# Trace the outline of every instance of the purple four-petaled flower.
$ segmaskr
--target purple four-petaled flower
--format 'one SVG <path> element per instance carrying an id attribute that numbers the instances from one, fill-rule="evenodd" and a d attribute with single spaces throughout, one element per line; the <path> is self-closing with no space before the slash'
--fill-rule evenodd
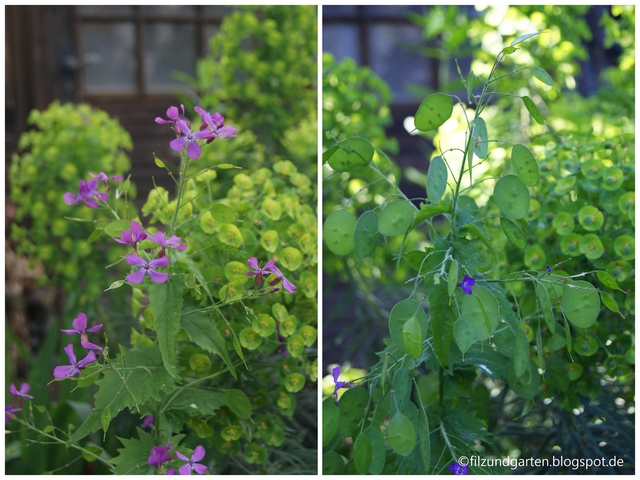
<path id="1" fill-rule="evenodd" d="M 176 450 L 175 449 L 175 453 L 179 459 L 186 462 L 185 464 L 178 469 L 180 475 L 191 475 L 192 470 L 198 474 L 203 475 L 207 470 L 207 466 L 197 463 L 203 459 L 205 455 L 205 450 L 203 446 L 197 446 L 192 454 L 191 458 L 188 458 Z"/>
<path id="2" fill-rule="evenodd" d="M 279 269 L 274 264 L 271 268 L 271 272 L 275 274 L 278 278 L 269 283 L 272 286 L 277 285 L 281 279 L 282 281 L 282 286 L 291 294 L 295 293 L 297 287 L 285 277 Z"/>
<path id="3" fill-rule="evenodd" d="M 182 151 L 186 145 L 188 158 L 197 159 L 201 154 L 201 148 L 197 141 L 198 140 L 206 140 L 210 136 L 210 132 L 206 130 L 195 132 L 191 132 L 190 128 L 186 121 L 178 118 L 176 124 L 179 129 L 184 135 L 170 142 L 170 147 L 175 151 Z"/>
<path id="4" fill-rule="evenodd" d="M 460 283 L 460 287 L 466 294 L 471 295 L 472 291 L 471 287 L 472 287 L 476 284 L 475 280 L 467 275 L 465 275 L 464 278 Z"/>
<path id="5" fill-rule="evenodd" d="M 255 284 L 259 286 L 263 284 L 264 276 L 271 274 L 271 268 L 274 266 L 275 262 L 272 258 L 266 263 L 264 267 L 260 268 L 256 257 L 251 257 L 246 263 L 253 269 L 246 272 L 247 276 L 256 275 Z"/>
<path id="6" fill-rule="evenodd" d="M 453 475 L 464 475 L 468 474 L 469 470 L 467 466 L 466 465 L 462 465 L 457 462 L 456 462 L 448 467 L 448 469 L 451 470 Z"/>
<path id="7" fill-rule="evenodd" d="M 80 312 L 77 317 L 73 320 L 72 325 L 73 329 L 61 329 L 61 333 L 62 332 L 68 335 L 79 334 L 81 338 L 81 344 L 83 348 L 88 349 L 93 349 L 102 351 L 102 348 L 96 345 L 89 342 L 88 339 L 87 332 L 96 332 L 100 330 L 103 324 L 96 325 L 87 329 L 87 318 L 86 313 Z"/>
<path id="8" fill-rule="evenodd" d="M 168 273 L 157 272 L 154 268 L 168 266 L 170 262 L 168 257 L 164 257 L 152 260 L 148 262 L 144 259 L 134 254 L 129 254 L 126 258 L 127 263 L 133 266 L 138 266 L 142 267 L 138 271 L 126 276 L 126 280 L 131 283 L 138 284 L 143 281 L 146 273 L 148 273 L 152 281 L 159 284 L 165 282 L 168 277 Z"/>
<path id="9" fill-rule="evenodd" d="M 155 122 L 159 124 L 171 124 L 177 135 L 180 135 L 180 131 L 176 124 L 179 119 L 179 111 L 177 107 L 172 106 L 167 109 L 167 116 L 169 120 L 162 119 L 161 117 L 156 117 Z M 181 105 L 182 113 L 183 117 L 185 114 L 184 105 Z"/>
<path id="10" fill-rule="evenodd" d="M 198 113 L 203 121 L 203 123 L 199 129 L 203 130 L 208 127 L 210 130 L 210 137 L 206 143 L 210 143 L 213 139 L 218 138 L 224 139 L 227 138 L 232 138 L 237 136 L 237 127 L 233 126 L 224 126 L 224 118 L 220 113 L 216 112 L 213 115 L 205 111 L 199 107 L 195 107 L 196 112 Z"/>
<path id="11" fill-rule="evenodd" d="M 64 349 L 72 365 L 66 365 L 55 367 L 53 373 L 53 377 L 60 379 L 70 377 L 80 373 L 81 369 L 85 367 L 88 364 L 96 361 L 96 356 L 92 349 L 86 357 L 78 362 L 74 353 L 72 344 L 68 344 Z"/>
<path id="12" fill-rule="evenodd" d="M 108 198 L 108 194 L 98 191 L 99 183 L 97 179 L 91 179 L 89 180 L 80 180 L 79 185 L 78 194 L 76 195 L 70 192 L 66 192 L 64 195 L 64 200 L 67 205 L 76 205 L 80 202 L 91 208 L 98 208 L 99 205 L 95 199 L 102 201 L 106 201 Z"/>
<path id="13" fill-rule="evenodd" d="M 173 235 L 167 240 L 165 233 L 159 231 L 154 235 L 150 235 L 149 240 L 160 245 L 162 248 L 159 253 L 157 257 L 161 258 L 165 256 L 165 248 L 173 248 L 177 250 L 186 250 L 187 246 L 185 242 L 183 242 L 181 238 Z"/>
<path id="14" fill-rule="evenodd" d="M 354 386 L 353 382 L 347 382 L 339 381 L 338 379 L 340 375 L 340 366 L 337 366 L 332 369 L 332 374 L 335 386 L 332 394 L 335 398 L 335 404 L 339 406 L 338 399 L 338 390 L 341 388 L 350 387 Z"/>
<path id="15" fill-rule="evenodd" d="M 142 227 L 139 223 L 135 221 L 130 221 L 130 230 L 124 230 L 121 234 L 120 239 L 114 238 L 116 242 L 127 245 L 131 245 L 136 252 L 137 250 L 137 243 L 147 238 L 147 233 L 143 232 Z"/>
<path id="16" fill-rule="evenodd" d="M 16 413 L 21 411 L 23 409 L 19 408 L 13 409 L 12 404 L 8 404 L 5 408 L 5 424 L 6 424 L 10 423 L 11 419 L 10 415 L 14 415 Z"/>
<path id="17" fill-rule="evenodd" d="M 169 442 L 166 447 L 161 446 L 157 446 L 152 448 L 151 453 L 148 459 L 148 464 L 150 465 L 159 467 L 163 463 L 172 460 L 172 456 L 167 454 L 171 446 L 171 442 Z"/>
<path id="18" fill-rule="evenodd" d="M 10 386 L 10 393 L 20 398 L 21 403 L 23 398 L 33 399 L 34 397 L 30 395 L 26 394 L 28 393 L 30 389 L 30 385 L 27 383 L 22 383 L 19 389 L 20 390 L 16 389 L 15 385 L 12 383 Z"/>
<path id="19" fill-rule="evenodd" d="M 107 175 L 103 172 L 99 172 L 98 174 L 94 174 L 90 172 L 89 171 L 90 176 L 95 179 L 98 180 L 102 180 L 105 187 L 106 189 L 107 187 L 107 182 L 110 181 L 122 181 L 124 177 L 120 176 L 115 176 L 107 177 Z"/>

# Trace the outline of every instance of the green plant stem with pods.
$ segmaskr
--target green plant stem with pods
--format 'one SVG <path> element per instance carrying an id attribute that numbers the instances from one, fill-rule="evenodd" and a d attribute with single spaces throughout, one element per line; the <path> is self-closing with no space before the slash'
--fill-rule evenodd
<path id="1" fill-rule="evenodd" d="M 497 72 L 509 55 L 516 55 L 520 44 L 538 33 L 520 36 L 499 53 L 486 80 L 471 72 L 465 77 L 457 68 L 475 114 L 466 118 L 467 129 L 464 147 L 443 150 L 431 160 L 426 182 L 426 197 L 417 208 L 399 189 L 395 173 L 384 174 L 380 168 L 385 155 L 361 137 L 343 139 L 324 153 L 323 158 L 333 172 L 358 175 L 370 170 L 391 187 L 382 204 L 356 217 L 348 208 L 336 208 L 326 219 L 322 230 L 326 247 L 335 255 L 355 254 L 356 261 L 371 256 L 384 236 L 397 259 L 397 266 L 404 262 L 415 269 L 412 294 L 390 309 L 387 347 L 377 354 L 381 360 L 350 389 L 334 375 L 336 397 L 323 400 L 324 473 L 392 474 L 497 473 L 497 469 L 462 464 L 458 459 L 494 449 L 484 412 L 489 408 L 489 390 L 505 385 L 524 403 L 518 415 L 525 416 L 535 405 L 534 398 L 544 390 L 565 392 L 580 347 L 572 346 L 586 338 L 591 345 L 601 307 L 599 290 L 583 278 L 597 278 L 606 288 L 618 288 L 614 279 L 602 269 L 569 274 L 555 265 L 547 265 L 538 251 L 531 252 L 527 270 L 511 271 L 500 263 L 492 235 L 503 235 L 521 252 L 527 245 L 525 220 L 530 210 L 532 192 L 536 192 L 541 176 L 537 158 L 526 145 L 514 144 L 501 176 L 478 178 L 471 172 L 490 155 L 489 144 L 502 141 L 490 138 L 482 113 L 496 95 L 519 97 L 534 121 L 544 126 L 544 117 L 529 96 L 499 92 L 500 79 L 519 74 L 525 67 L 502 75 Z M 415 128 L 423 133 L 441 127 L 453 114 L 455 96 L 436 93 L 425 98 L 415 116 Z M 490 203 L 499 213 L 486 216 L 467 191 L 483 182 L 494 183 Z M 407 239 L 415 229 L 426 225 L 427 247 L 413 250 Z M 535 297 L 524 308 L 517 284 L 530 284 Z M 531 72 L 540 82 L 553 87 L 553 80 L 541 67 L 530 67 Z M 614 312 L 618 306 L 610 296 L 604 304 Z M 463 189 L 463 176 L 469 174 L 469 187 Z M 461 164 L 456 174 L 451 167 L 456 160 Z M 481 92 L 474 96 L 474 83 L 481 86 Z M 331 176 L 325 178 L 325 189 L 331 183 Z M 403 237 L 401 244 L 391 237 Z M 570 257 L 562 265 L 570 266 Z"/>

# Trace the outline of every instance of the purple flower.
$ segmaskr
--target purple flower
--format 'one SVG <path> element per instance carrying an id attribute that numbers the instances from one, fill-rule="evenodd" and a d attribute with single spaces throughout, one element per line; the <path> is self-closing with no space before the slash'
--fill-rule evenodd
<path id="1" fill-rule="evenodd" d="M 464 279 L 459 283 L 460 287 L 466 294 L 471 295 L 472 293 L 471 287 L 475 285 L 475 280 L 467 275 L 465 275 Z"/>
<path id="2" fill-rule="evenodd" d="M 23 398 L 33 399 L 35 397 L 31 396 L 26 393 L 30 390 L 30 385 L 27 383 L 22 383 L 19 390 L 18 391 L 13 383 L 10 386 L 10 393 L 18 397 Z"/>
<path id="3" fill-rule="evenodd" d="M 98 208 L 99 204 L 96 202 L 95 197 L 102 201 L 106 201 L 108 198 L 108 194 L 98 191 L 99 183 L 97 179 L 92 179 L 87 181 L 81 180 L 79 182 L 78 196 L 68 191 L 64 195 L 64 200 L 67 205 L 77 205 L 80 201 L 87 206 L 91 208 Z"/>
<path id="4" fill-rule="evenodd" d="M 176 475 L 175 469 L 170 469 L 164 474 L 167 475 Z"/>
<path id="5" fill-rule="evenodd" d="M 195 109 L 202 119 L 204 123 L 200 126 L 201 131 L 208 127 L 210 128 L 210 137 L 206 143 L 210 143 L 213 139 L 218 138 L 224 139 L 227 138 L 232 138 L 237 136 L 237 127 L 231 126 L 224 126 L 224 117 L 217 112 L 212 115 L 199 107 L 196 106 Z"/>
<path id="6" fill-rule="evenodd" d="M 157 446 L 152 448 L 151 453 L 148 459 L 148 464 L 150 465 L 159 467 L 163 463 L 172 460 L 172 456 L 168 455 L 168 452 L 171 446 L 171 442 L 169 442 L 166 447 L 161 446 Z"/>
<path id="7" fill-rule="evenodd" d="M 194 451 L 190 459 L 183 455 L 178 451 L 174 451 L 180 460 L 187 462 L 182 466 L 178 469 L 180 475 L 191 475 L 192 469 L 198 474 L 203 475 L 207 471 L 207 467 L 203 465 L 195 463 L 201 461 L 204 457 L 206 452 L 203 446 L 197 446 Z"/>
<path id="8" fill-rule="evenodd" d="M 162 248 L 158 255 L 159 259 L 165 256 L 165 248 L 173 248 L 179 250 L 186 250 L 187 246 L 185 242 L 182 242 L 181 238 L 174 235 L 168 239 L 166 239 L 166 235 L 162 232 L 158 231 L 155 235 L 149 236 L 149 240 L 160 245 Z"/>
<path id="9" fill-rule="evenodd" d="M 144 429 L 146 428 L 153 427 L 154 425 L 154 416 L 146 415 L 148 416 L 145 416 L 142 424 L 141 424 L 140 428 Z"/>
<path id="10" fill-rule="evenodd" d="M 148 273 L 152 281 L 156 283 L 162 283 L 166 281 L 168 277 L 168 273 L 161 273 L 153 269 L 159 267 L 164 267 L 169 265 L 170 261 L 168 257 L 164 257 L 152 260 L 148 262 L 144 259 L 134 254 L 129 254 L 126 258 L 127 263 L 133 266 L 138 266 L 143 267 L 136 272 L 126 276 L 126 280 L 131 283 L 138 284 L 143 281 L 146 273 Z"/>
<path id="11" fill-rule="evenodd" d="M 108 188 L 107 182 L 111 180 L 112 181 L 122 181 L 124 177 L 120 176 L 115 176 L 107 177 L 107 175 L 103 172 L 98 173 L 100 174 L 94 174 L 90 172 L 89 171 L 90 176 L 95 179 L 98 180 L 102 180 L 105 187 L 106 188 Z"/>
<path id="12" fill-rule="evenodd" d="M 448 469 L 451 470 L 453 475 L 464 475 L 468 474 L 469 471 L 467 466 L 465 465 L 460 465 L 459 463 L 455 462 L 455 463 L 449 466 Z"/>
<path id="13" fill-rule="evenodd" d="M 192 133 L 186 121 L 178 119 L 176 123 L 178 128 L 184 135 L 170 142 L 170 147 L 175 151 L 182 151 L 186 145 L 188 158 L 197 159 L 201 154 L 201 148 L 197 141 L 198 140 L 204 140 L 209 138 L 210 132 L 206 130 Z"/>
<path id="14" fill-rule="evenodd" d="M 137 242 L 141 241 L 147 238 L 147 233 L 143 233 L 142 227 L 139 223 L 135 221 L 130 221 L 130 230 L 124 230 L 121 234 L 120 239 L 113 237 L 115 241 L 122 244 L 131 245 L 137 253 Z"/>
<path id="15" fill-rule="evenodd" d="M 548 265 L 546 267 L 547 272 L 550 274 L 552 271 L 551 267 Z"/>
<path id="16" fill-rule="evenodd" d="M 74 353 L 72 344 L 68 344 L 64 349 L 72 365 L 66 365 L 55 367 L 53 373 L 53 377 L 60 379 L 70 377 L 80 373 L 80 369 L 84 368 L 88 364 L 93 362 L 97 359 L 92 349 L 85 358 L 79 362 L 77 362 L 76 357 Z"/>
<path id="17" fill-rule="evenodd" d="M 340 374 L 340 366 L 335 366 L 332 370 L 333 379 L 335 384 L 334 390 L 332 394 L 335 398 L 336 405 L 339 405 L 338 400 L 338 389 L 348 387 L 354 387 L 353 382 L 346 382 L 338 381 Z"/>
<path id="18" fill-rule="evenodd" d="M 179 111 L 177 107 L 172 106 L 167 109 L 167 116 L 170 120 L 165 120 L 159 117 L 156 117 L 155 122 L 159 124 L 171 124 L 177 135 L 180 135 L 180 131 L 176 124 L 179 119 Z M 184 105 L 181 105 L 182 113 L 183 117 L 185 114 Z"/>
<path id="19" fill-rule="evenodd" d="M 263 281 L 265 275 L 269 275 L 271 273 L 271 269 L 274 265 L 275 261 L 272 259 L 268 261 L 264 267 L 260 268 L 256 257 L 251 257 L 246 263 L 254 270 L 249 270 L 246 275 L 248 276 L 256 275 L 255 282 L 258 286 L 262 285 Z"/>
<path id="20" fill-rule="evenodd" d="M 87 329 L 87 318 L 86 313 L 80 312 L 77 317 L 73 321 L 72 323 L 73 329 L 68 330 L 62 329 L 60 331 L 68 335 L 72 335 L 76 333 L 80 335 L 81 339 L 81 344 L 83 348 L 88 349 L 94 349 L 102 351 L 102 348 L 92 343 L 88 342 L 87 332 L 96 332 L 102 328 L 102 324 L 91 327 Z"/>
<path id="21" fill-rule="evenodd" d="M 6 424 L 10 423 L 11 419 L 10 415 L 12 415 L 16 413 L 21 411 L 23 409 L 18 408 L 16 409 L 12 408 L 12 404 L 8 404 L 5 408 L 5 424 Z"/>
<path id="22" fill-rule="evenodd" d="M 274 264 L 270 269 L 272 273 L 278 277 L 277 279 L 270 282 L 270 285 L 273 286 L 277 284 L 282 279 L 282 287 L 286 290 L 291 294 L 295 292 L 297 287 L 285 277 L 279 269 Z"/>

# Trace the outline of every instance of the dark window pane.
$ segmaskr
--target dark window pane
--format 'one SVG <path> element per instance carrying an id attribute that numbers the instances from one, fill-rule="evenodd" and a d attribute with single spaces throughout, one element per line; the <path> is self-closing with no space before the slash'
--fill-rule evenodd
<path id="1" fill-rule="evenodd" d="M 106 16 L 113 15 L 121 15 L 126 14 L 133 15 L 135 11 L 133 6 L 125 5 L 81 5 L 76 7 L 77 11 L 80 15 L 102 15 Z"/>
<path id="2" fill-rule="evenodd" d="M 135 35 L 133 23 L 118 22 L 107 24 L 86 24 L 81 26 L 81 39 L 82 51 L 80 60 L 84 68 L 84 87 L 87 94 L 104 93 L 136 93 L 136 85 Z"/>
<path id="3" fill-rule="evenodd" d="M 192 14 L 196 13 L 196 7 L 187 5 L 158 5 L 150 6 L 146 5 L 141 8 L 144 15 L 155 15 L 170 16 L 174 15 L 183 16 L 186 14 Z"/>
<path id="4" fill-rule="evenodd" d="M 210 16 L 218 16 L 227 15 L 232 12 L 234 8 L 233 6 L 215 5 L 205 5 L 204 8 L 205 13 Z"/>
<path id="5" fill-rule="evenodd" d="M 360 45 L 357 26 L 350 24 L 325 24 L 323 28 L 323 51 L 329 52 L 333 54 L 337 61 L 339 61 L 346 57 L 351 57 L 359 64 L 361 64 Z"/>
<path id="6" fill-rule="evenodd" d="M 416 100 L 410 94 L 406 93 L 407 84 L 412 83 L 425 84 L 427 79 L 426 58 L 418 53 L 409 49 L 410 46 L 416 46 L 422 43 L 421 28 L 407 25 L 373 25 L 370 29 L 370 49 L 371 67 L 379 75 L 388 82 L 393 92 L 395 101 Z"/>
<path id="7" fill-rule="evenodd" d="M 355 17 L 358 11 L 356 6 L 352 5 L 340 6 L 342 5 L 323 5 L 323 18 L 340 17 Z"/>
<path id="8" fill-rule="evenodd" d="M 196 27 L 192 25 L 163 23 L 154 23 L 145 26 L 145 60 L 147 88 L 150 92 L 172 91 L 183 83 L 173 78 L 173 73 L 177 71 L 191 75 L 195 73 L 196 49 L 197 44 Z"/>
<path id="9" fill-rule="evenodd" d="M 421 14 L 429 7 L 425 7 L 417 5 L 410 6 L 392 5 L 375 5 L 366 7 L 368 16 L 378 18 L 406 18 L 409 12 Z"/>

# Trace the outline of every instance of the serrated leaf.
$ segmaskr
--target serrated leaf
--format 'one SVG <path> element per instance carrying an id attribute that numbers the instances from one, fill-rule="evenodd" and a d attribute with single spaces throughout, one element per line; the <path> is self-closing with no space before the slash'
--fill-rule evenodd
<path id="1" fill-rule="evenodd" d="M 547 85 L 555 88 L 555 86 L 553 80 L 550 76 L 545 70 L 540 67 L 531 67 L 530 69 L 534 76 L 539 80 Z"/>
<path id="2" fill-rule="evenodd" d="M 232 375 L 237 379 L 237 373 L 226 348 L 224 339 L 216 327 L 212 318 L 202 313 L 185 311 L 180 321 L 180 325 L 195 344 L 209 352 L 220 356 L 229 369 Z"/>
<path id="3" fill-rule="evenodd" d="M 103 409 L 95 408 L 85 420 L 74 432 L 67 440 L 65 444 L 68 447 L 73 444 L 84 438 L 91 433 L 98 431 L 102 426 L 102 417 Z"/>
<path id="4" fill-rule="evenodd" d="M 119 455 L 109 461 L 114 465 L 113 473 L 119 475 L 143 475 L 150 474 L 157 471 L 157 467 L 148 465 L 148 461 L 151 451 L 158 443 L 154 435 L 146 432 L 136 426 L 137 438 L 123 438 L 117 437 L 124 447 L 118 449 Z M 185 435 L 181 434 L 165 439 L 174 446 L 178 445 Z"/>
<path id="5" fill-rule="evenodd" d="M 180 379 L 176 367 L 175 340 L 177 334 L 180 327 L 180 320 L 183 300 L 182 293 L 182 286 L 179 281 L 178 277 L 170 276 L 166 282 L 159 284 L 153 283 L 149 288 L 149 304 L 153 313 L 154 319 L 154 327 L 157 335 L 157 339 L 165 368 L 174 379 Z"/>
<path id="6" fill-rule="evenodd" d="M 540 34 L 541 33 L 537 32 L 535 33 L 531 33 L 522 35 L 516 38 L 511 44 L 512 47 L 532 37 L 536 36 Z"/>
<path id="7" fill-rule="evenodd" d="M 210 415 L 225 405 L 225 394 L 197 387 L 186 387 L 179 392 L 177 396 L 173 398 L 170 404 L 166 404 L 167 411 L 174 410 L 187 410 L 197 411 L 198 414 L 203 416 Z"/>
<path id="8" fill-rule="evenodd" d="M 542 115 L 537 107 L 531 99 L 531 98 L 527 96 L 523 96 L 522 99 L 525 106 L 536 122 L 544 126 L 544 119 Z"/>

